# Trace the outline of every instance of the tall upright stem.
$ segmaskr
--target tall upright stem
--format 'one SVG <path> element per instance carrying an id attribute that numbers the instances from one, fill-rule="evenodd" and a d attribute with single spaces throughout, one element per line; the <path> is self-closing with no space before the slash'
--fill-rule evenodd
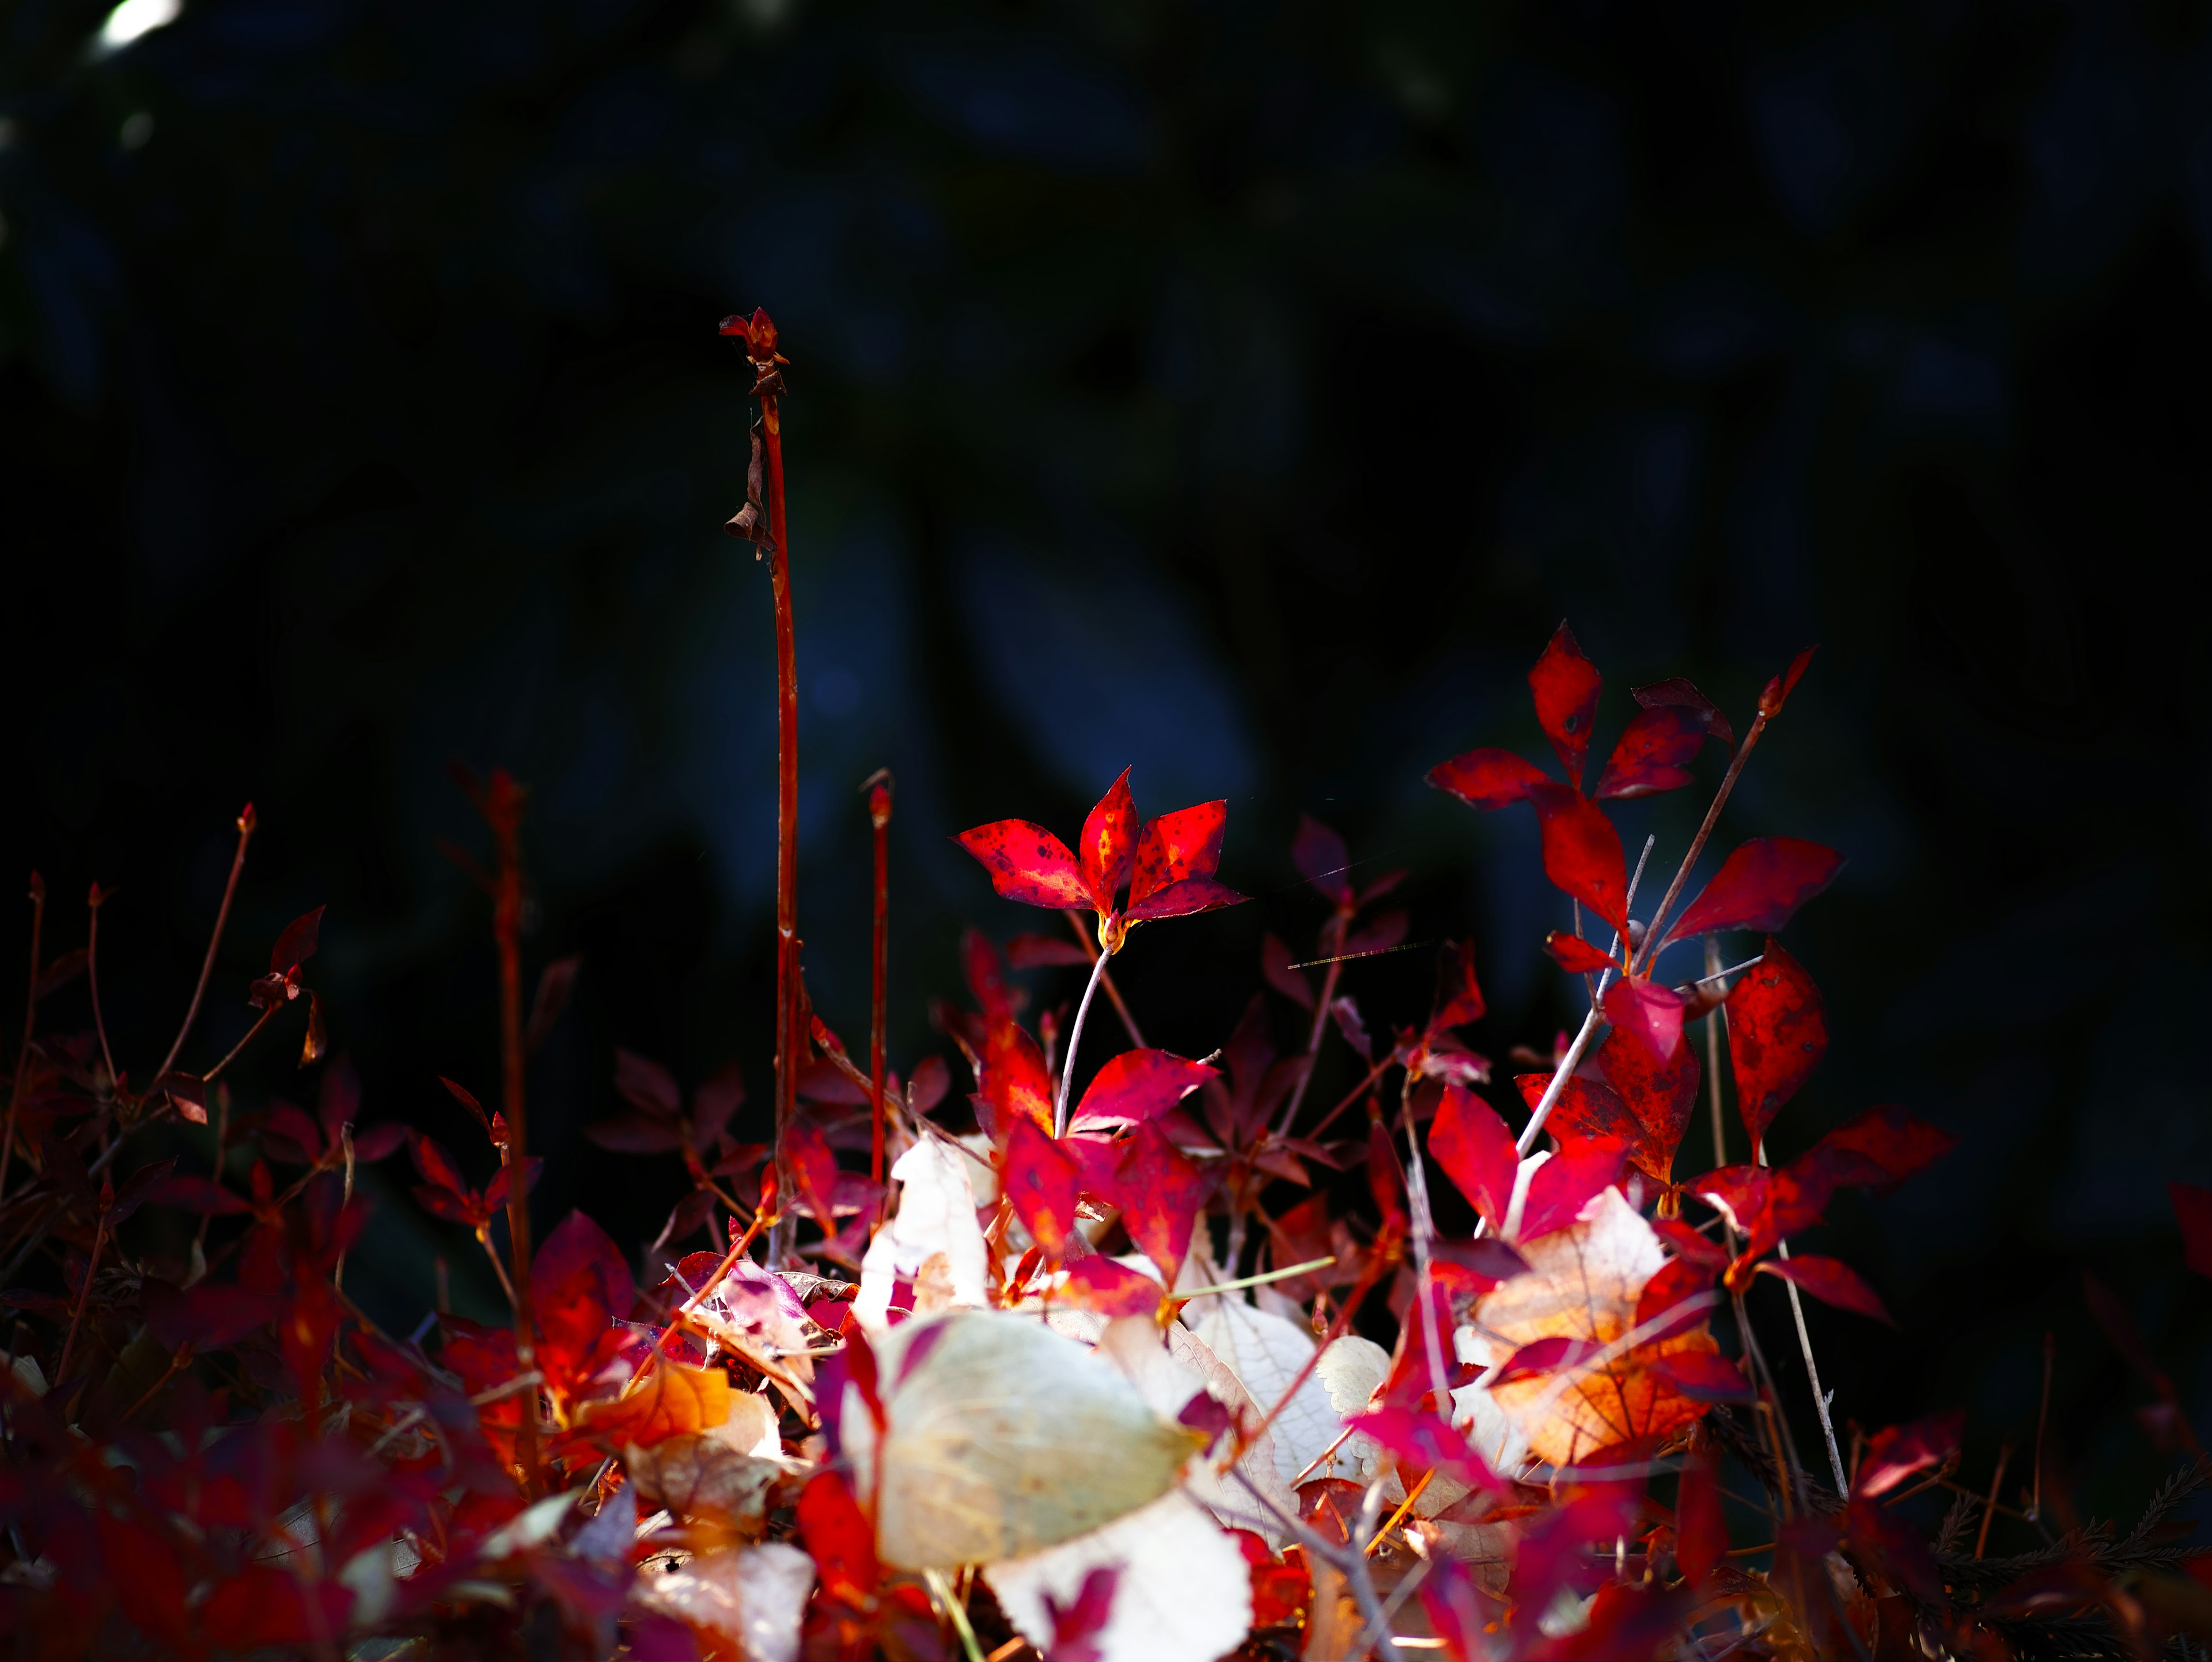
<path id="1" fill-rule="evenodd" d="M 871 787 L 869 807 L 873 840 L 872 976 L 872 980 L 871 1068 L 872 1119 L 871 1177 L 879 1185 L 884 1179 L 885 1150 L 884 1088 L 887 1042 L 888 865 L 888 831 L 892 812 L 891 775 L 880 770 Z"/>
<path id="2" fill-rule="evenodd" d="M 1354 910 L 1349 904 L 1340 904 L 1327 929 L 1324 953 L 1330 958 L 1310 1024 L 1304 1066 L 1294 1083 L 1276 1129 L 1277 1137 L 1287 1137 L 1316 1067 L 1318 1056 L 1341 971 L 1343 945 Z"/>
<path id="3" fill-rule="evenodd" d="M 526 1373 L 534 1367 L 534 1338 L 529 1292 L 531 1230 L 528 1206 L 525 1075 L 526 1063 L 520 938 L 525 903 L 518 832 L 527 793 L 502 770 L 494 772 L 484 796 L 485 811 L 496 838 L 498 865 L 495 879 L 495 934 L 499 959 L 503 1114 L 507 1135 L 501 1156 L 509 1169 L 507 1208 L 518 1367 Z M 537 1480 L 537 1417 L 533 1391 L 520 1413 L 517 1452 L 526 1487 L 534 1491 Z"/>
<path id="4" fill-rule="evenodd" d="M 100 911 L 108 894 L 96 880 L 91 885 L 88 901 L 89 916 L 86 967 L 91 1004 L 102 1058 L 107 1072 L 111 1093 L 117 1087 L 117 1074 L 106 1031 L 99 984 L 97 952 Z"/>
<path id="5" fill-rule="evenodd" d="M 1756 716 L 1741 744 L 1700 825 L 1648 927 L 1641 962 L 1646 975 L 1665 942 L 1664 928 L 1674 905 L 1704 848 L 1732 790 L 1770 717 L 1763 709 Z M 1632 968 L 1638 961 L 1632 955 Z"/>
<path id="6" fill-rule="evenodd" d="M 1070 1099 L 1079 1044 L 1088 1012 L 1111 955 L 1102 950 L 1096 960 L 1072 1026 L 1063 1061 L 1054 1116 L 1054 1136 L 1064 1137 L 1067 1131 Z"/>
<path id="7" fill-rule="evenodd" d="M 43 915 L 46 888 L 39 873 L 31 874 L 29 897 L 33 909 L 24 1019 L 10 1093 L 3 1141 L 0 1139 L 0 1197 L 4 1197 L 24 1078 L 34 1031 L 38 983 L 40 971 Z"/>
<path id="8" fill-rule="evenodd" d="M 153 1076 L 156 1079 L 170 1071 L 187 1040 L 203 1002 L 239 883 L 250 839 L 258 824 L 253 805 L 247 803 L 237 819 L 238 839 L 233 861 L 200 974 L 188 1008 L 174 1041 Z"/>

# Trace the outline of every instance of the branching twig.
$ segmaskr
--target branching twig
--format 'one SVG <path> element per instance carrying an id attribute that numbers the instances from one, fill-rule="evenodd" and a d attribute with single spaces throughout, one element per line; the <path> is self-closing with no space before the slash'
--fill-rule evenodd
<path id="1" fill-rule="evenodd" d="M 258 825 L 253 806 L 248 802 L 237 819 L 238 842 L 199 977 L 186 1012 L 174 1040 L 152 1077 L 157 1079 L 169 1072 L 179 1057 L 194 1025 L 210 981 L 240 880 L 249 842 Z"/>

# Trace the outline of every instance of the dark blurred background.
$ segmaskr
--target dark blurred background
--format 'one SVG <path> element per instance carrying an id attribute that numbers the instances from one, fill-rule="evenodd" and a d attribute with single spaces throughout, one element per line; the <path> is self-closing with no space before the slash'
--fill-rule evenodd
<path id="1" fill-rule="evenodd" d="M 1421 783 L 1430 764 L 1478 742 L 1542 752 L 1522 678 L 1563 615 L 1608 676 L 1601 747 L 1641 680 L 1686 673 L 1736 715 L 1799 645 L 1822 651 L 1716 838 L 1787 832 L 1838 844 L 1851 863 L 1790 937 L 1826 991 L 1835 1047 L 1775 1136 L 1785 1154 L 1870 1102 L 1901 1100 L 1963 1139 L 1942 1168 L 1887 1199 L 1840 1201 L 1826 1242 L 1866 1268 L 1904 1330 L 1812 1312 L 1839 1415 L 1871 1426 L 1942 1404 L 1972 1410 L 1970 1477 L 2034 1422 L 2043 1334 L 2057 1334 L 2058 1437 L 2093 1505 L 2121 1506 L 2164 1462 L 2130 1413 L 2149 1397 L 2083 1309 L 2083 1268 L 2112 1285 L 2202 1422 L 2212 1403 L 2212 1290 L 2185 1275 L 2163 1183 L 2209 1179 L 2205 612 L 2212 497 L 2212 16 L 2203 6 L 1074 3 L 325 0 L 9 0 L 0 17 L 0 480 L 9 778 L 0 869 L 47 874 L 56 949 L 78 941 L 87 883 L 121 886 L 104 914 L 108 1019 L 143 1075 L 177 1020 L 249 798 L 262 819 L 195 1066 L 245 1030 L 244 985 L 285 918 L 328 903 L 316 983 L 377 1118 L 432 1127 L 485 1167 L 434 1075 L 496 1088 L 488 908 L 434 842 L 486 845 L 446 766 L 507 767 L 532 786 L 532 965 L 580 951 L 578 1000 L 533 1071 L 541 1220 L 584 1204 L 626 1241 L 647 1240 L 684 1184 L 676 1161 L 604 1154 L 577 1133 L 612 1108 L 611 1049 L 635 1047 L 694 1081 L 729 1058 L 768 1096 L 775 728 L 766 576 L 719 527 L 743 495 L 746 380 L 716 320 L 763 304 L 784 330 L 803 728 L 802 927 L 820 1008 L 854 1043 L 866 1032 L 866 774 L 895 770 L 894 1064 L 939 1050 L 925 1001 L 957 992 L 957 931 L 1056 926 L 996 899 L 947 834 L 1006 814 L 1063 831 L 1125 764 L 1147 812 L 1229 798 L 1228 879 L 1256 904 L 1138 934 L 1121 977 L 1153 1040 L 1202 1054 L 1243 1009 L 1267 928 L 1304 948 L 1321 915 L 1285 852 L 1300 810 L 1338 825 L 1367 873 L 1407 866 L 1417 941 L 1472 932 L 1494 1008 L 1478 1044 L 1545 1044 L 1575 1013 L 1537 943 L 1562 917 L 1524 813 L 1480 819 Z M 403 1329 L 429 1305 L 433 1252 L 453 1257 L 462 1306 L 488 1304 L 465 1238 L 418 1213 L 394 1164 L 351 1287 Z M 1431 959 L 1412 952 L 1347 976 L 1374 1024 L 1418 1018 Z M 309 1092 L 283 1036 L 239 1074 L 241 1105 Z M 1677 856 L 1704 791 L 1620 814 Z M 50 1019 L 88 1025 L 81 982 Z"/>

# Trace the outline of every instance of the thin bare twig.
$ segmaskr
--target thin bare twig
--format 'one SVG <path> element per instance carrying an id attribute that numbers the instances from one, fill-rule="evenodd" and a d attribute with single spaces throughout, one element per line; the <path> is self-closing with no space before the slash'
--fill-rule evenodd
<path id="1" fill-rule="evenodd" d="M 91 886 L 88 897 L 89 923 L 87 953 L 87 974 L 94 1021 L 111 1093 L 115 1089 L 118 1077 L 105 1027 L 98 978 L 97 947 L 100 910 L 108 894 L 95 880 Z"/>
<path id="2" fill-rule="evenodd" d="M 1079 1044 L 1090 1007 L 1111 955 L 1102 951 L 1093 963 L 1092 970 L 1070 1030 L 1067 1046 L 1061 1062 L 1061 1074 L 1054 1113 L 1054 1137 L 1065 1137 L 1067 1130 L 1069 1102 Z"/>
<path id="3" fill-rule="evenodd" d="M 1288 1135 L 1315 1070 L 1344 959 L 1339 956 L 1328 959 L 1322 987 L 1316 1004 L 1305 1052 L 1306 1063 L 1294 1084 L 1275 1130 L 1279 1139 Z M 1329 952 L 1340 955 L 1357 903 L 1348 899 L 1340 903 L 1326 929 Z"/>
<path id="4" fill-rule="evenodd" d="M 1647 970 L 1665 942 L 1663 928 L 1674 904 L 1717 821 L 1720 813 L 1769 719 L 1763 709 L 1755 716 L 1707 811 L 1705 817 L 1647 929 L 1642 959 Z M 1632 970 L 1637 961 L 1632 957 Z"/>
<path id="5" fill-rule="evenodd" d="M 1102 972 L 1102 986 L 1114 1007 L 1133 1045 L 1140 1049 L 1146 1048 L 1146 1044 L 1109 970 Z M 1062 915 L 1067 921 L 1077 941 L 1089 960 L 1095 965 L 1100 953 L 1090 928 L 1085 922 L 1081 913 L 1073 909 L 1063 909 Z"/>
<path id="6" fill-rule="evenodd" d="M 249 843 L 258 824 L 253 806 L 249 802 L 237 818 L 238 843 L 199 977 L 185 1014 L 174 1040 L 153 1076 L 157 1079 L 169 1072 L 178 1058 L 193 1027 L 209 984 L 240 880 Z"/>

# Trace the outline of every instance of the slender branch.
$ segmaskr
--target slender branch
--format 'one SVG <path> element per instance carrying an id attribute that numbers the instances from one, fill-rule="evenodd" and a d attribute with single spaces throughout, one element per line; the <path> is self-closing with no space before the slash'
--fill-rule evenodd
<path id="1" fill-rule="evenodd" d="M 1975 1544 L 1974 1557 L 1978 1560 L 1984 1556 L 1991 1524 L 1999 1508 L 1998 1499 L 2004 1473 L 2013 1452 L 2013 1445 L 2008 1440 L 2002 1445 L 1991 1481 Z"/>
<path id="2" fill-rule="evenodd" d="M 248 1032 L 204 1077 L 203 1084 L 212 1084 L 272 1019 L 283 1006 L 273 1001 L 264 1008 L 263 1013 Z"/>
<path id="3" fill-rule="evenodd" d="M 477 1229 L 476 1235 L 495 1272 L 515 1319 L 520 1320 L 521 1306 L 515 1285 L 497 1250 L 489 1240 L 489 1227 Z"/>
<path id="4" fill-rule="evenodd" d="M 94 1242 L 54 1377 L 54 1385 L 58 1391 L 68 1377 L 68 1368 L 106 1241 L 107 1232 L 107 1215 L 104 1209 L 100 1215 L 96 1225 Z"/>
<path id="5" fill-rule="evenodd" d="M 1647 971 L 1665 941 L 1663 928 L 1674 904 L 1717 821 L 1720 813 L 1769 719 L 1764 710 L 1756 715 L 1704 818 L 1647 930 L 1642 959 Z"/>
<path id="6" fill-rule="evenodd" d="M 40 875 L 33 871 L 30 882 L 29 897 L 33 909 L 24 1020 L 10 1093 L 4 1135 L 0 1141 L 0 1197 L 4 1197 L 15 1140 L 18 1111 L 34 1031 L 37 1001 L 37 987 L 40 968 L 43 916 L 46 889 Z"/>
<path id="7" fill-rule="evenodd" d="M 778 691 L 777 1033 L 775 1158 L 784 1193 L 793 1192 L 787 1131 L 796 1118 L 798 1075 L 802 1063 L 796 910 L 798 832 L 798 685 L 780 412 L 777 395 L 783 385 L 775 368 L 775 326 L 763 312 L 757 312 L 745 340 L 757 373 L 754 391 L 759 399 L 769 524 L 768 557 L 775 616 Z M 772 1242 L 771 1258 L 780 1262 L 788 1246 L 789 1227 Z"/>
<path id="8" fill-rule="evenodd" d="M 885 1149 L 884 1081 L 886 1073 L 888 928 L 888 831 L 892 812 L 891 776 L 887 770 L 879 770 L 871 781 L 869 807 L 873 843 L 873 892 L 872 951 L 871 1090 L 872 1126 L 871 1179 L 880 1186 L 884 1178 Z"/>
<path id="9" fill-rule="evenodd" d="M 1308 1139 L 1316 1139 L 1382 1077 L 1384 1073 L 1399 1061 L 1393 1049 L 1373 1063 L 1366 1075 L 1356 1085 L 1312 1128 L 1305 1135 Z"/>
<path id="10" fill-rule="evenodd" d="M 1830 1458 L 1838 1495 L 1848 1495 L 1849 1486 L 1827 1401 L 1823 1391 L 1803 1310 L 1802 1296 L 1796 1282 L 1784 1279 L 1808 1374 L 1818 1419 Z M 1756 1163 L 1763 1166 L 1769 1164 L 1762 1137 L 1755 1148 Z M 1787 1240 L 1778 1242 L 1778 1255 L 1786 1263 L 1790 1256 Z M 1725 1008 L 1718 1012 L 1725 1024 Z"/>
<path id="11" fill-rule="evenodd" d="M 1329 957 L 1323 983 L 1314 1009 L 1305 1054 L 1305 1066 L 1297 1076 L 1276 1129 L 1278 1137 L 1287 1137 L 1314 1072 L 1344 959 L 1340 955 L 1355 907 L 1352 902 L 1341 903 L 1327 929 L 1326 938 Z"/>
<path id="12" fill-rule="evenodd" d="M 1531 1149 L 1601 1020 L 1602 998 L 1614 972 L 1609 965 L 1596 983 L 1590 1009 L 1569 1050 L 1554 1071 L 1525 1129 L 1516 1140 L 1516 1153 L 1525 1157 Z M 1648 837 L 1626 893 L 1624 913 L 1632 904 L 1656 840 L 1656 835 Z M 1618 954 L 1623 943 L 1616 932 L 1611 950 Z"/>
<path id="13" fill-rule="evenodd" d="M 1103 974 L 1102 983 L 1133 1045 L 1140 1049 L 1148 1047 L 1109 970 Z M 1091 928 L 1085 923 L 1082 915 L 1073 909 L 1063 909 L 1062 915 L 1068 922 L 1077 941 L 1089 960 L 1095 964 L 1100 953 Z"/>
<path id="14" fill-rule="evenodd" d="M 514 1311 L 518 1364 L 526 1371 L 535 1366 L 532 1312 L 529 1295 L 532 1248 L 526 1106 L 526 1057 L 520 944 L 525 891 L 519 838 L 527 792 L 502 770 L 493 772 L 481 803 L 495 837 L 497 857 L 493 927 L 499 956 L 502 1102 L 507 1133 L 500 1152 L 509 1173 L 507 1209 L 513 1277 L 502 1277 Z M 516 1451 L 526 1488 L 534 1491 L 538 1481 L 536 1412 L 528 1407 L 519 1416 Z"/>
<path id="15" fill-rule="evenodd" d="M 249 802 L 237 818 L 238 843 L 200 974 L 185 1014 L 174 1040 L 153 1076 L 157 1079 L 168 1072 L 179 1057 L 198 1017 L 213 970 L 245 862 L 248 844 L 258 824 L 253 806 Z"/>
<path id="16" fill-rule="evenodd" d="M 111 1093 L 116 1088 L 117 1075 L 105 1027 L 98 978 L 97 950 L 100 910 L 107 895 L 96 881 L 91 886 L 88 898 L 89 922 L 87 955 L 87 972 L 92 1007 L 102 1056 L 106 1068 Z"/>
<path id="17" fill-rule="evenodd" d="M 1110 955 L 1102 951 L 1096 959 L 1071 1029 L 1063 1062 L 1054 1114 L 1054 1137 L 1059 1138 L 1066 1135 L 1070 1098 L 1079 1047 L 1090 1008 Z"/>
<path id="18" fill-rule="evenodd" d="M 1430 1245 L 1434 1229 L 1418 1129 L 1410 1108 L 1411 1074 L 1409 1070 L 1402 1081 L 1401 1113 L 1408 1149 L 1407 1183 L 1412 1213 L 1412 1240 L 1416 1266 L 1420 1323 L 1437 1414 L 1449 1424 L 1453 1405 L 1444 1367 L 1432 1294 L 1433 1282 Z"/>

